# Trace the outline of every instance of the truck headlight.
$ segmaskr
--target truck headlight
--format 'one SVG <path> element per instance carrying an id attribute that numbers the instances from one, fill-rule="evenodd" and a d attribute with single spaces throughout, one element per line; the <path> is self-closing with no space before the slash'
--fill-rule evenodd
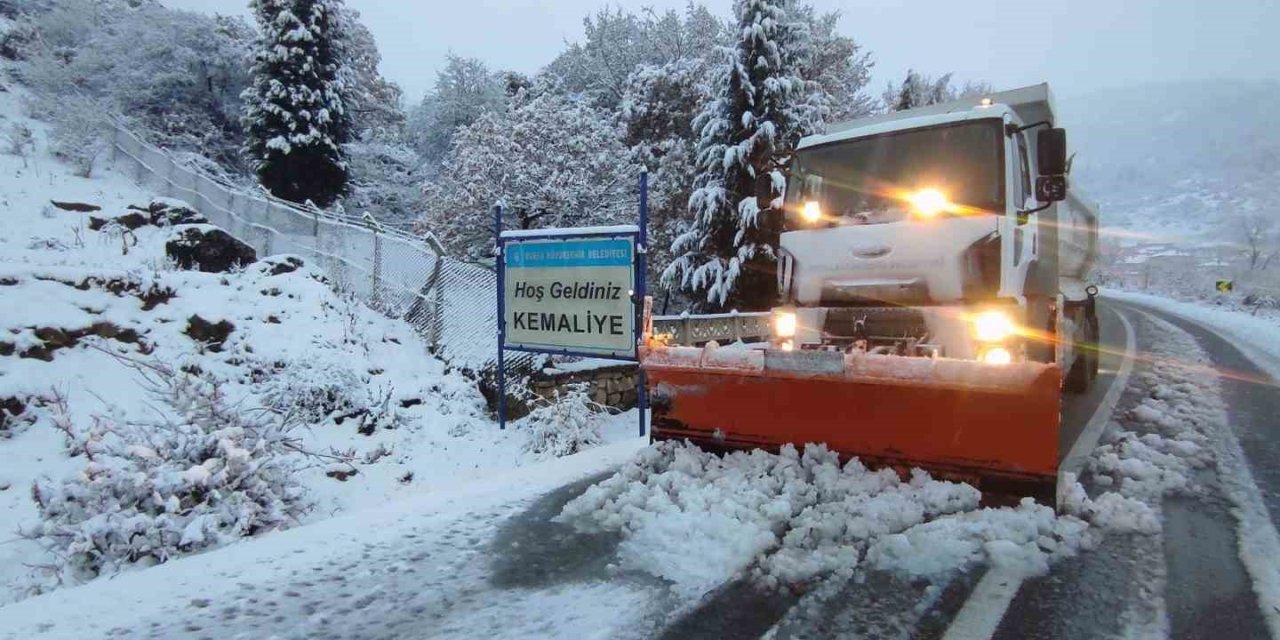
<path id="1" fill-rule="evenodd" d="M 1001 347 L 995 347 L 983 351 L 981 355 L 981 361 L 987 364 L 1000 365 L 1006 365 L 1011 363 L 1013 359 L 1012 353 L 1008 349 Z"/>
<path id="2" fill-rule="evenodd" d="M 949 209 L 951 205 L 944 194 L 939 190 L 931 188 L 925 188 L 912 193 L 908 196 L 908 200 L 914 212 L 924 218 L 933 218 Z"/>
<path id="3" fill-rule="evenodd" d="M 775 311 L 773 318 L 773 328 L 775 337 L 782 338 L 795 338 L 797 327 L 797 320 L 796 313 L 791 311 Z"/>
<path id="4" fill-rule="evenodd" d="M 822 214 L 820 203 L 816 201 L 804 201 L 801 211 L 802 218 L 809 223 L 814 223 L 820 221 Z"/>
<path id="5" fill-rule="evenodd" d="M 1003 311 L 992 310 L 980 313 L 973 320 L 974 335 L 978 341 L 992 343 L 1001 342 L 1016 334 L 1017 328 L 1009 314 Z"/>

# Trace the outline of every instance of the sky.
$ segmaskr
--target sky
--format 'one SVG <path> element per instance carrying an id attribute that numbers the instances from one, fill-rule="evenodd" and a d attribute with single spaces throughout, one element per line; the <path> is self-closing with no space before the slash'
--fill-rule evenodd
<path id="1" fill-rule="evenodd" d="M 1280 1 L 1267 0 L 1073 0 L 1069 2 L 1039 2 L 1024 0 L 810 0 L 818 9 L 842 11 L 842 32 L 860 42 L 876 59 L 870 91 L 878 96 L 888 81 L 901 79 L 910 67 L 930 75 L 952 72 L 958 81 L 985 80 L 1000 89 L 1048 81 L 1060 97 L 1136 83 L 1215 78 L 1280 80 Z M 493 68 L 532 73 L 551 61 L 567 42 L 581 39 L 583 17 L 604 7 L 683 9 L 687 0 L 606 1 L 602 0 L 347 0 L 347 5 L 360 11 L 383 55 L 382 73 L 405 88 L 407 101 L 414 104 L 431 87 L 447 53 L 480 58 Z M 210 12 L 248 15 L 247 0 L 161 0 L 166 6 Z M 702 0 L 703 4 L 728 17 L 731 0 Z"/>

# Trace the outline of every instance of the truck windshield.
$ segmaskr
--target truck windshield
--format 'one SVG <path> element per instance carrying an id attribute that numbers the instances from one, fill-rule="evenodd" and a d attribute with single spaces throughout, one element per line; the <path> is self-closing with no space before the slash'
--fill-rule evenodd
<path id="1" fill-rule="evenodd" d="M 787 194 L 788 211 L 797 211 L 816 202 L 825 217 L 846 224 L 890 222 L 903 219 L 910 214 L 913 195 L 928 191 L 945 198 L 947 215 L 1003 212 L 1004 200 L 1002 125 L 1000 120 L 983 120 L 885 134 L 825 145 L 799 151 L 796 155 Z"/>

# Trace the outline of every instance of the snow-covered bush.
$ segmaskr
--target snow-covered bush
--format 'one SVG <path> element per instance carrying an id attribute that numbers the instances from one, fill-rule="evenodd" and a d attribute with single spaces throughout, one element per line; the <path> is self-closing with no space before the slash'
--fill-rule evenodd
<path id="1" fill-rule="evenodd" d="M 560 457 L 574 454 L 599 445 L 603 442 L 601 423 L 605 408 L 593 402 L 590 398 L 588 384 L 578 383 L 570 386 L 563 394 L 558 392 L 554 398 L 544 402 L 530 413 L 527 419 L 529 438 L 524 447 L 525 451 L 544 457 Z"/>
<path id="2" fill-rule="evenodd" d="M 9 124 L 4 130 L 3 139 L 3 152 L 10 155 L 21 156 L 25 157 L 28 152 L 34 148 L 34 136 L 32 130 L 24 124 L 19 122 Z"/>
<path id="3" fill-rule="evenodd" d="M 314 366 L 305 362 L 295 362 L 274 370 L 264 382 L 262 397 L 266 406 L 280 413 L 292 416 L 304 424 L 318 424 L 336 416 L 345 416 L 366 408 L 368 404 L 367 381 L 348 368 L 340 366 Z"/>
<path id="4" fill-rule="evenodd" d="M 330 422 L 343 424 L 350 420 L 356 423 L 358 432 L 368 435 L 380 429 L 393 429 L 400 425 L 402 419 L 392 399 L 395 391 L 389 387 L 379 388 L 372 386 L 369 378 L 331 360 L 317 359 L 315 363 L 299 361 L 262 369 L 261 394 L 265 406 L 290 420 L 309 425 L 317 425 Z"/>
<path id="5" fill-rule="evenodd" d="M 60 97 L 49 113 L 53 125 L 50 131 L 50 150 L 73 167 L 75 175 L 86 178 L 91 177 L 97 158 L 108 148 L 105 136 L 107 123 L 103 115 L 103 108 L 96 100 L 79 94 Z"/>
<path id="6" fill-rule="evenodd" d="M 24 535 L 41 543 L 58 559 L 56 565 L 44 568 L 58 582 L 96 576 L 136 563 L 159 563 L 239 538 L 290 526 L 309 507 L 296 476 L 293 455 L 298 445 L 290 435 L 291 424 L 264 411 L 248 411 L 225 396 L 221 385 L 208 379 L 174 371 L 162 365 L 135 363 L 135 369 L 145 378 L 165 419 L 147 423 L 100 419 L 89 429 L 68 428 L 87 464 L 78 476 L 61 481 L 42 480 L 35 483 L 31 492 L 42 521 L 23 530 Z"/>
<path id="7" fill-rule="evenodd" d="M 395 225 L 411 223 L 420 211 L 420 179 L 417 174 L 421 162 L 416 152 L 405 144 L 394 142 L 371 141 L 348 143 L 342 148 L 351 174 L 349 193 L 340 203 L 349 212 L 361 214 L 365 212 L 371 213 L 379 222 Z"/>
<path id="8" fill-rule="evenodd" d="M 0 6 L 0 58 L 12 60 L 18 60 L 27 56 L 36 37 L 35 26 L 29 21 L 20 19 L 21 15 L 15 10 L 12 14 L 2 11 L 4 7 Z"/>

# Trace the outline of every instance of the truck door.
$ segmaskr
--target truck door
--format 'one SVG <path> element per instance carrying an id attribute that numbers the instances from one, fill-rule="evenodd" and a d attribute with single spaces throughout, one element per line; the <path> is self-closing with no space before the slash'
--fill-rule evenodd
<path id="1" fill-rule="evenodd" d="M 1014 135 L 1016 148 L 1016 166 L 1017 178 L 1014 189 L 1016 206 L 1020 210 L 1034 208 L 1034 204 L 1030 162 L 1027 140 L 1024 132 L 1019 132 Z M 1019 215 L 1015 232 L 1015 265 L 1020 266 L 1032 260 L 1036 254 L 1036 226 L 1034 218 L 1039 218 L 1035 213 L 1025 218 Z"/>

